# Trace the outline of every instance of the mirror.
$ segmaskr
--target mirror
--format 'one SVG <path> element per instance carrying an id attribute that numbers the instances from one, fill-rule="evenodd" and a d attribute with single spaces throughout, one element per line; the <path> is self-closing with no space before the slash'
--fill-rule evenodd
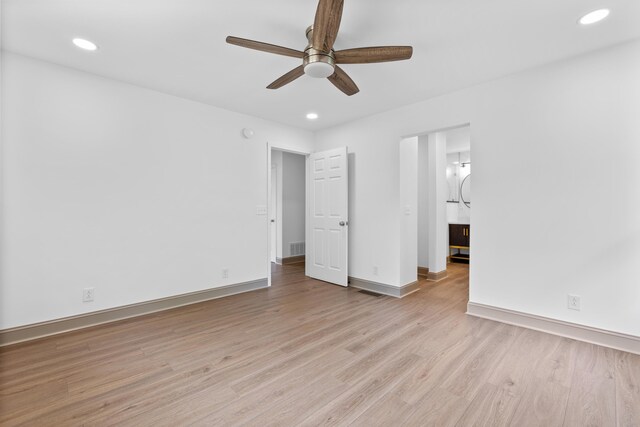
<path id="1" fill-rule="evenodd" d="M 464 177 L 460 186 L 460 200 L 468 207 L 470 207 L 471 200 L 471 175 L 470 173 L 465 177 Z"/>

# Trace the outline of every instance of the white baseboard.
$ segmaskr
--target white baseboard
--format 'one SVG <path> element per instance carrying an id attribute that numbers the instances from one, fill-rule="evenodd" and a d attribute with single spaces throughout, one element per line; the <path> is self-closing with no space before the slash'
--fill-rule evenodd
<path id="1" fill-rule="evenodd" d="M 640 337 L 596 328 L 573 323 L 525 313 L 501 308 L 477 303 L 468 302 L 467 315 L 483 318 L 526 328 L 586 342 L 636 354 L 640 354 Z"/>
<path id="2" fill-rule="evenodd" d="M 118 307 L 33 324 L 8 329 L 0 330 L 0 347 L 80 329 L 153 313 L 166 310 L 228 296 L 260 289 L 268 287 L 267 278 L 240 283 L 199 291 Z"/>
<path id="3" fill-rule="evenodd" d="M 349 286 L 352 287 L 380 294 L 390 296 L 397 298 L 402 298 L 410 294 L 419 290 L 419 283 L 418 281 L 410 283 L 400 287 L 385 284 L 357 278 L 349 276 L 348 278 Z"/>

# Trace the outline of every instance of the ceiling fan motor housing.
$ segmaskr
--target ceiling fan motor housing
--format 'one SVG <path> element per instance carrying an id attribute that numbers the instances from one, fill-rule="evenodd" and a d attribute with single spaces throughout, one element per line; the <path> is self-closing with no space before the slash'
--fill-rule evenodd
<path id="1" fill-rule="evenodd" d="M 311 43 L 313 36 L 313 26 L 309 26 L 306 31 L 306 35 L 309 42 L 304 51 L 303 64 L 305 74 L 315 78 L 325 78 L 334 74 L 335 70 L 335 57 L 333 49 L 328 52 L 321 51 L 312 47 Z"/>

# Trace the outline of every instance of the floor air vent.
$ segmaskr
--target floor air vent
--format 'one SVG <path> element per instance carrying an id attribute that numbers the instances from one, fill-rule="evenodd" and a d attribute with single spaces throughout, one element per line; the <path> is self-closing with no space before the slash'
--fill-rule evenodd
<path id="1" fill-rule="evenodd" d="M 383 296 L 385 295 L 381 294 L 366 290 L 359 290 L 359 292 L 370 296 L 379 297 Z"/>

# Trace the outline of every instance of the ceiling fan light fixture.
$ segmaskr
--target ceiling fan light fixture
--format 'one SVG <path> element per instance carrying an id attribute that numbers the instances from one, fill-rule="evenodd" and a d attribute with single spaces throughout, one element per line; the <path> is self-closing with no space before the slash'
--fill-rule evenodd
<path id="1" fill-rule="evenodd" d="M 311 77 L 316 78 L 326 78 L 334 74 L 334 68 L 331 64 L 324 62 L 312 62 L 304 65 L 304 70 L 305 74 Z"/>

